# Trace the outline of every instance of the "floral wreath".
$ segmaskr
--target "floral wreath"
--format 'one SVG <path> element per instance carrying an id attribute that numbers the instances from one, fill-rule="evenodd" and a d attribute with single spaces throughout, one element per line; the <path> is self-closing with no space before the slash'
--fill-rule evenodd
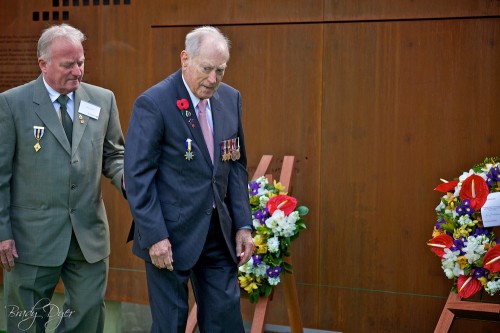
<path id="1" fill-rule="evenodd" d="M 304 206 L 297 206 L 297 199 L 287 195 L 282 184 L 276 181 L 271 185 L 266 177 L 262 176 L 254 181 L 250 182 L 248 186 L 250 203 L 252 214 L 254 230 L 252 234 L 255 247 L 251 259 L 245 264 L 239 267 L 238 278 L 240 286 L 248 295 L 251 303 L 257 302 L 261 296 L 269 296 L 274 288 L 280 283 L 280 277 L 283 272 L 292 273 L 292 266 L 283 260 L 283 256 L 290 256 L 289 248 L 291 241 L 297 238 L 301 230 L 306 229 L 304 216 L 309 212 L 308 208 Z"/>
<path id="2" fill-rule="evenodd" d="M 499 166 L 500 158 L 486 158 L 483 163 L 473 166 L 468 172 L 464 172 L 457 180 L 449 181 L 442 180 L 442 184 L 438 185 L 435 190 L 445 193 L 436 209 L 437 215 L 437 222 L 434 227 L 432 238 L 427 244 L 434 253 L 441 258 L 441 266 L 446 276 L 454 281 L 453 291 L 457 292 L 461 298 L 468 298 L 474 295 L 482 289 L 492 296 L 500 290 L 500 241 L 496 240 L 492 228 L 484 226 L 481 211 L 490 193 L 500 192 L 500 173 Z"/>

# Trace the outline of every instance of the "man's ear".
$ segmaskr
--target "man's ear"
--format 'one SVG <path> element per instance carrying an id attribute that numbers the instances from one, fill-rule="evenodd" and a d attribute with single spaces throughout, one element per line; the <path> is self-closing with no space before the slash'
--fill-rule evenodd
<path id="1" fill-rule="evenodd" d="M 189 56 L 187 52 L 184 50 L 183 50 L 180 55 L 181 65 L 184 70 L 188 65 L 189 60 Z"/>
<path id="2" fill-rule="evenodd" d="M 38 60 L 39 67 L 42 72 L 43 73 L 45 74 L 47 70 L 47 63 L 44 59 L 40 58 Z"/>

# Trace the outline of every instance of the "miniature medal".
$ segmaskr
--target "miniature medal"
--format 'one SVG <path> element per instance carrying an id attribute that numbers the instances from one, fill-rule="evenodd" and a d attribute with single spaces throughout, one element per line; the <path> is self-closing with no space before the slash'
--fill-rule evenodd
<path id="1" fill-rule="evenodd" d="M 237 161 L 235 160 L 239 159 L 238 153 L 236 150 L 236 139 L 231 139 L 231 160 L 233 161 Z"/>
<path id="2" fill-rule="evenodd" d="M 186 148 L 187 149 L 184 156 L 186 160 L 192 160 L 194 157 L 194 153 L 192 152 L 191 145 L 192 140 L 188 138 L 185 142 Z"/>
<path id="3" fill-rule="evenodd" d="M 231 157 L 230 147 L 230 143 L 229 140 L 225 140 L 225 148 L 224 161 L 229 161 Z"/>
<path id="4" fill-rule="evenodd" d="M 38 126 L 33 126 L 35 139 L 37 140 L 37 142 L 34 146 L 35 153 L 36 152 L 38 152 L 41 148 L 40 141 L 43 136 L 44 132 L 44 127 Z"/>

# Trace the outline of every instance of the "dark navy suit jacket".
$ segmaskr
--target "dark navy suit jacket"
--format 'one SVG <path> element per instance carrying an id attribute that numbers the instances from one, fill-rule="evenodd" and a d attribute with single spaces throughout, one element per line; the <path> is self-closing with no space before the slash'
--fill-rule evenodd
<path id="1" fill-rule="evenodd" d="M 246 226 L 251 226 L 251 213 L 248 199 L 245 145 L 242 127 L 241 96 L 238 91 L 227 85 L 222 83 L 210 100 L 214 126 L 214 141 L 215 149 L 213 166 L 193 106 L 179 70 L 143 93 L 135 102 L 127 134 L 125 154 L 125 180 L 128 200 L 135 223 L 133 253 L 141 258 L 150 261 L 148 248 L 157 242 L 168 237 L 171 242 L 175 269 L 188 270 L 197 262 L 204 245 L 210 222 L 214 201 L 217 209 L 224 238 L 235 262 L 238 262 L 235 246 L 235 235 L 237 230 Z M 241 159 L 234 161 L 223 161 L 221 153 L 221 141 L 239 137 Z M 181 112 L 177 106 L 177 101 L 184 98 L 189 102 L 189 112 Z M 185 157 L 187 139 L 192 139 L 191 147 L 194 157 L 190 160 Z"/>

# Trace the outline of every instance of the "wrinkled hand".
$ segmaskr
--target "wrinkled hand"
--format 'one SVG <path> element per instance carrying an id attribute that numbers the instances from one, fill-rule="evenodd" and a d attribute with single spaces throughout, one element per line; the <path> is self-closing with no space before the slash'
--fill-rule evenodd
<path id="1" fill-rule="evenodd" d="M 17 250 L 16 249 L 14 240 L 3 240 L 5 241 L 0 241 L 0 261 L 2 266 L 5 270 L 9 271 L 15 266 L 14 259 L 14 258 L 18 258 Z"/>
<path id="2" fill-rule="evenodd" d="M 247 229 L 239 229 L 236 234 L 236 250 L 238 255 L 240 259 L 238 266 L 245 264 L 251 257 L 254 249 L 254 245 L 251 233 L 251 230 Z"/>
<path id="3" fill-rule="evenodd" d="M 149 250 L 149 254 L 152 262 L 155 266 L 161 269 L 166 267 L 169 271 L 173 271 L 173 259 L 171 245 L 169 239 L 165 239 L 158 242 L 151 246 Z"/>

